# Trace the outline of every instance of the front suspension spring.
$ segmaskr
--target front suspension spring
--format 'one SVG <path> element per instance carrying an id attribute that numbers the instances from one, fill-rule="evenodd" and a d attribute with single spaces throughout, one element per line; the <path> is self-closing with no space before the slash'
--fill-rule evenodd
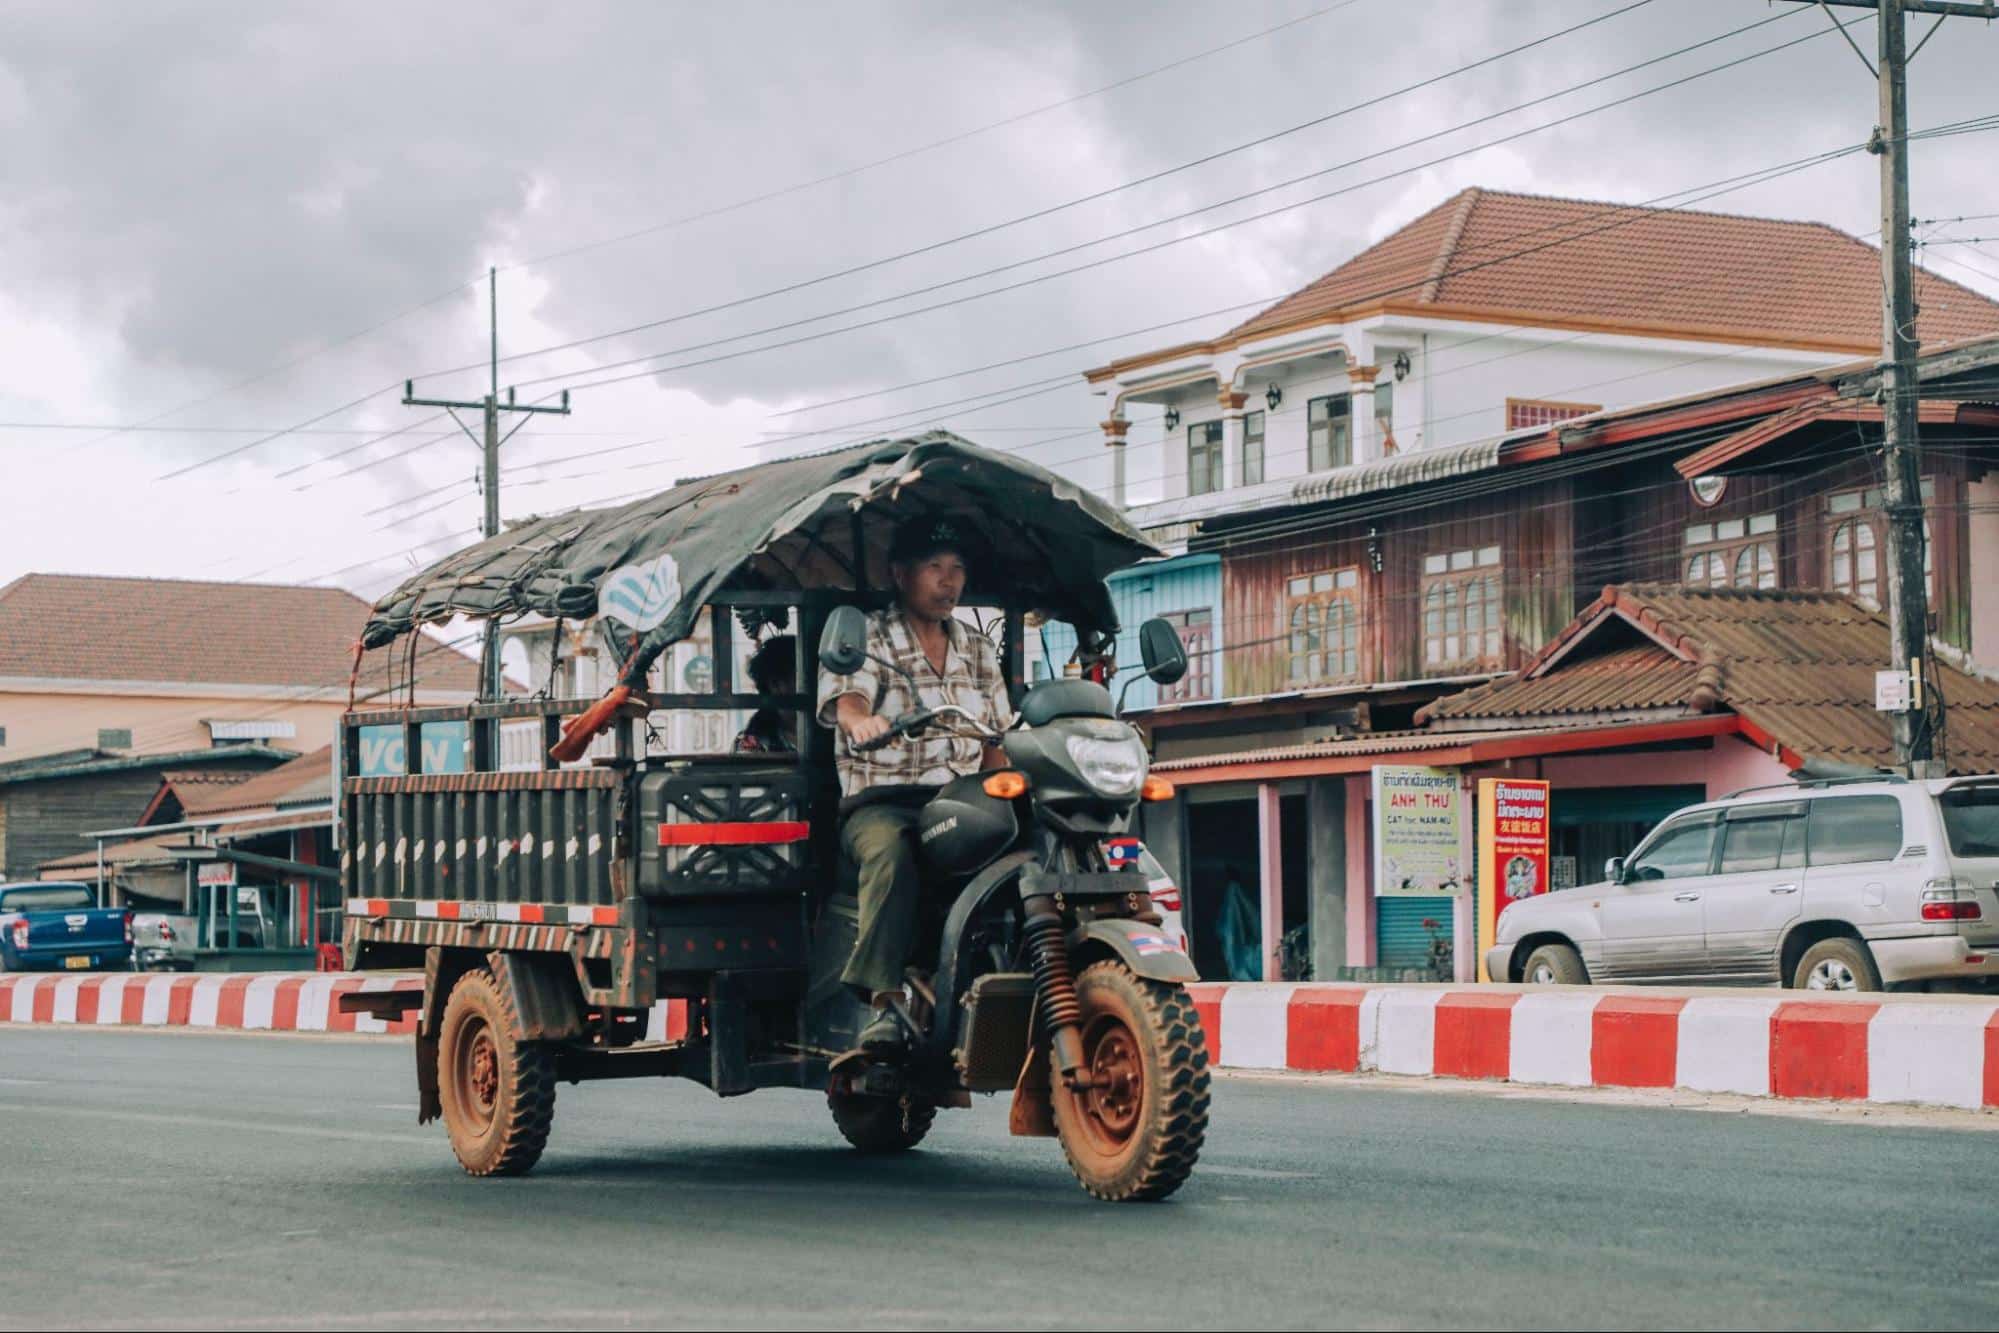
<path id="1" fill-rule="evenodd" d="M 1044 900 L 1039 911 L 1030 910 L 1023 925 L 1023 934 L 1032 966 L 1044 1019 L 1051 1031 L 1080 1027 L 1082 1012 L 1067 951 L 1062 919 Z"/>

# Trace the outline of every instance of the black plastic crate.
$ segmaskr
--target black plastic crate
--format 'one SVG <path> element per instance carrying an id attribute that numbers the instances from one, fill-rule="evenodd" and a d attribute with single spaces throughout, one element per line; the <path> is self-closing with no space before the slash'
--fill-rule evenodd
<path id="1" fill-rule="evenodd" d="M 647 897 L 762 895 L 806 891 L 811 885 L 810 783 L 796 766 L 734 762 L 692 763 L 647 772 L 639 779 L 638 888 Z"/>

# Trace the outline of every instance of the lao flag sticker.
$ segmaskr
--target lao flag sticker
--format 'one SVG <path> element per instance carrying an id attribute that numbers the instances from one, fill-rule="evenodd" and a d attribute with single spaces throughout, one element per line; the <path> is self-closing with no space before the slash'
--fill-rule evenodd
<path id="1" fill-rule="evenodd" d="M 1106 841 L 1103 845 L 1103 852 L 1108 870 L 1117 871 L 1137 868 L 1144 851 L 1142 841 L 1136 838 L 1119 838 Z"/>

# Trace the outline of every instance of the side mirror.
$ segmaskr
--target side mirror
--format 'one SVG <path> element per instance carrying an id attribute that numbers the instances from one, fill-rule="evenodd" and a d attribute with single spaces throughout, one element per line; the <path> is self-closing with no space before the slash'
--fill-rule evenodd
<path id="1" fill-rule="evenodd" d="M 821 667 L 836 675 L 848 675 L 860 669 L 867 660 L 866 646 L 867 626 L 865 614 L 854 606 L 840 606 L 829 614 L 819 639 L 818 658 Z"/>
<path id="2" fill-rule="evenodd" d="M 1623 881 L 1625 863 L 1623 857 L 1611 857 L 1604 864 L 1604 877 L 1609 883 L 1622 885 Z"/>
<path id="3" fill-rule="evenodd" d="M 1162 617 L 1145 621 L 1140 630 L 1141 656 L 1146 676 L 1160 685 L 1171 685 L 1182 679 L 1188 671 L 1188 660 L 1185 648 L 1176 629 Z"/>

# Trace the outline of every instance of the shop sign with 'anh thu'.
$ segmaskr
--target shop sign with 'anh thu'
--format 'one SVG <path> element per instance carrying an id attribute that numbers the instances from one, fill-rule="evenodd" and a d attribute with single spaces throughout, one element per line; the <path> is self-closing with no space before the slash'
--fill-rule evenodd
<path id="1" fill-rule="evenodd" d="M 1372 769 L 1375 846 L 1374 884 L 1376 896 L 1408 895 L 1413 896 L 1455 895 L 1464 891 L 1460 834 L 1460 778 L 1454 770 L 1417 766 L 1378 765 Z"/>

